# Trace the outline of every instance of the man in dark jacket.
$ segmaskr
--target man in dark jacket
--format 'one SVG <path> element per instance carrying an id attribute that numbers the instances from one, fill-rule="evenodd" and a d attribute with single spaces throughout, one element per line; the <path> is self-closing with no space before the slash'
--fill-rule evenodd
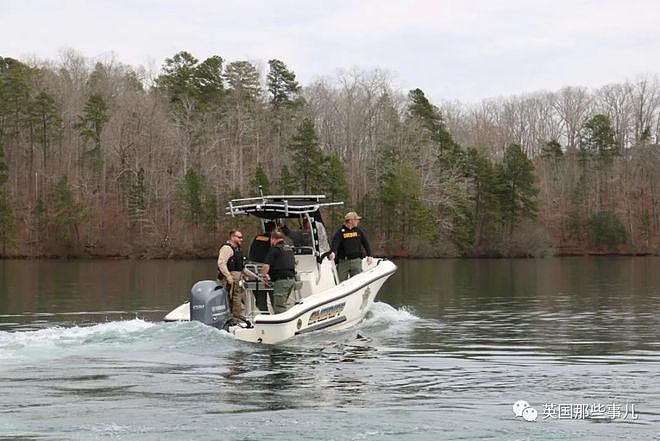
<path id="1" fill-rule="evenodd" d="M 365 233 L 358 225 L 361 218 L 356 212 L 350 212 L 345 215 L 345 224 L 334 234 L 331 245 L 331 253 L 328 258 L 336 261 L 337 270 L 340 281 L 343 281 L 361 272 L 362 272 L 362 259 L 366 254 L 368 266 L 372 264 L 371 249 Z"/>
<path id="2" fill-rule="evenodd" d="M 270 239 L 271 241 L 271 246 L 265 258 L 262 270 L 262 275 L 264 279 L 272 281 L 273 287 L 273 307 L 276 314 L 286 311 L 294 305 L 296 301 L 294 292 L 295 284 L 295 257 L 292 248 L 284 243 L 284 235 L 280 230 L 276 230 L 271 233 Z"/>

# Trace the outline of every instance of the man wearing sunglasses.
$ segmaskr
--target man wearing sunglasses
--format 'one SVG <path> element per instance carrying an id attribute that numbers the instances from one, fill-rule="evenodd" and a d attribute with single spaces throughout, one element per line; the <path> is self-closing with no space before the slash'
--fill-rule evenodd
<path id="1" fill-rule="evenodd" d="M 228 293 L 231 306 L 231 311 L 234 321 L 240 317 L 242 308 L 242 301 L 245 291 L 239 282 L 243 274 L 254 278 L 258 277 L 244 267 L 244 259 L 241 249 L 241 245 L 243 238 L 241 231 L 237 230 L 231 230 L 228 239 L 220 248 L 217 264 L 219 272 L 218 279 L 221 283 L 224 282 L 224 286 Z"/>

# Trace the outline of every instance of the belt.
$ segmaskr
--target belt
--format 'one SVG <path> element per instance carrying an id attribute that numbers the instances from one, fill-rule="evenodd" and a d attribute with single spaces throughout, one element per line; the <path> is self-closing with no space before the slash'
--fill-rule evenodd
<path id="1" fill-rule="evenodd" d="M 349 260 L 360 259 L 363 257 L 359 256 L 357 257 L 340 257 L 339 260 Z"/>
<path id="2" fill-rule="evenodd" d="M 280 278 L 272 279 L 273 283 L 274 281 L 287 280 L 295 280 L 295 277 L 283 277 L 285 278 Z"/>

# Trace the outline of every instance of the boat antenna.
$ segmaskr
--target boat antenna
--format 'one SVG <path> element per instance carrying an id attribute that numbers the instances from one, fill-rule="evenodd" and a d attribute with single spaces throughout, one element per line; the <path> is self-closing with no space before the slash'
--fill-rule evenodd
<path id="1" fill-rule="evenodd" d="M 262 192 L 263 188 L 262 185 L 259 185 L 258 187 L 259 193 L 261 198 L 263 199 L 264 195 L 263 194 L 263 190 Z"/>

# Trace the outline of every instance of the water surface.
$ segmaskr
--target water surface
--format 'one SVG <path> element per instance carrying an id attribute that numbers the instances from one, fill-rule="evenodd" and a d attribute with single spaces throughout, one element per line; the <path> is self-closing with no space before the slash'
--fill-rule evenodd
<path id="1" fill-rule="evenodd" d="M 274 347 L 242 343 L 225 333 L 196 323 L 162 323 L 159 318 L 184 300 L 193 281 L 213 276 L 214 261 L 173 262 L 0 261 L 0 422 L 0 438 L 57 440 L 120 439 L 126 440 L 199 439 L 255 440 L 274 439 L 354 440 L 519 439 L 660 439 L 660 258 L 617 258 L 599 257 L 532 260 L 426 260 L 398 261 L 399 271 L 386 284 L 366 320 L 351 331 L 314 333 Z M 537 422 L 527 422 L 512 413 L 512 403 L 523 398 L 539 412 Z M 576 415 L 585 405 L 592 407 L 593 418 Z"/>

